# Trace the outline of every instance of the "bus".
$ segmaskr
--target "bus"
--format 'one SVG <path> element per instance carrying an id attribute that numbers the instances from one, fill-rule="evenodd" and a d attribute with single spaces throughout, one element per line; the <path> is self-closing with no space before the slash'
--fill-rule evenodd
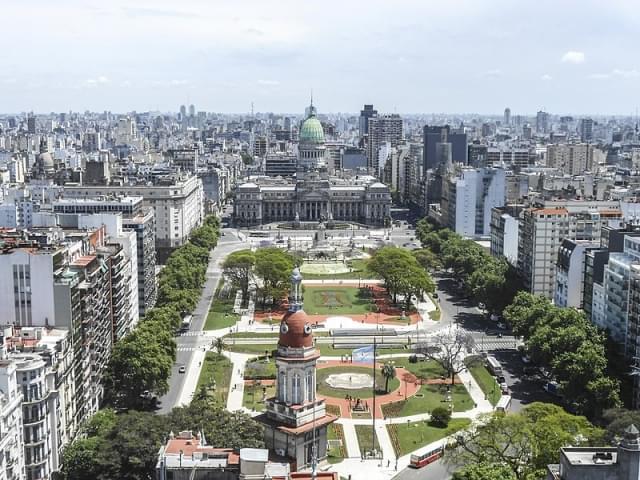
<path id="1" fill-rule="evenodd" d="M 502 369 L 501 365 L 496 358 L 492 356 L 488 356 L 486 360 L 486 363 L 487 367 L 492 374 L 492 375 L 497 376 L 502 374 Z"/>
<path id="2" fill-rule="evenodd" d="M 512 398 L 510 395 L 502 395 L 495 407 L 496 412 L 506 412 L 509 408 L 511 404 Z"/>
<path id="3" fill-rule="evenodd" d="M 255 231 L 250 231 L 248 234 L 249 237 L 263 238 L 267 238 L 270 237 L 270 232 L 268 231 L 257 231 L 253 230 Z"/>
<path id="4" fill-rule="evenodd" d="M 421 468 L 439 459 L 443 455 L 444 451 L 444 447 L 440 446 L 421 455 L 411 455 L 410 460 L 409 466 L 416 468 Z"/>
<path id="5" fill-rule="evenodd" d="M 183 333 L 189 331 L 191 325 L 192 319 L 192 315 L 188 314 L 183 317 L 182 322 L 180 328 L 180 332 Z"/>

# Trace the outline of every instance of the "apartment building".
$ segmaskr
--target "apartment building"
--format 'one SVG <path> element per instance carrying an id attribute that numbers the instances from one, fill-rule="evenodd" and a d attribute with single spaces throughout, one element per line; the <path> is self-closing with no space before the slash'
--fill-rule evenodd
<path id="1" fill-rule="evenodd" d="M 0 420 L 2 427 L 0 431 L 0 480 L 17 480 L 25 478 L 25 458 L 24 454 L 22 404 L 22 390 L 18 385 L 16 364 L 3 358 L 0 362 Z"/>
<path id="2" fill-rule="evenodd" d="M 368 119 L 368 129 L 367 152 L 368 166 L 372 171 L 377 173 L 379 171 L 378 154 L 381 147 L 388 142 L 391 147 L 396 147 L 402 141 L 403 135 L 403 119 L 397 114 L 391 114 L 372 117 Z"/>
<path id="3" fill-rule="evenodd" d="M 498 258 L 503 257 L 513 266 L 517 266 L 518 256 L 519 222 L 518 214 L 522 207 L 515 205 L 510 205 L 503 207 L 494 207 L 491 211 L 490 234 L 490 251 L 491 255 Z"/>
<path id="4" fill-rule="evenodd" d="M 564 307 L 581 308 L 584 300 L 584 276 L 586 260 L 586 255 L 589 250 L 599 248 L 599 244 L 587 241 L 576 241 L 564 238 L 559 249 L 556 267 L 556 282 L 554 296 L 554 303 L 560 307 Z"/>
<path id="5" fill-rule="evenodd" d="M 589 144 L 550 144 L 547 148 L 547 155 L 546 166 L 555 168 L 566 174 L 573 175 L 580 175 L 587 171 L 591 171 L 593 167 L 593 163 L 594 147 Z"/>
<path id="6" fill-rule="evenodd" d="M 443 224 L 457 233 L 467 237 L 486 236 L 490 234 L 491 212 L 494 207 L 500 207 L 505 205 L 505 170 L 497 168 L 480 168 L 476 169 L 464 167 L 456 173 L 443 181 L 443 191 L 441 203 L 442 217 Z"/>
<path id="7" fill-rule="evenodd" d="M 520 227 L 518 250 L 518 264 L 517 268 L 526 289 L 535 294 L 539 294 L 553 299 L 556 282 L 556 269 L 558 249 L 564 239 L 599 242 L 602 227 L 606 225 L 618 225 L 622 217 L 622 211 L 613 208 L 607 201 L 600 205 L 596 202 L 546 202 L 544 207 L 532 207 L 524 210 Z"/>
<path id="8" fill-rule="evenodd" d="M 155 227 L 156 249 L 159 255 L 163 257 L 169 254 L 171 250 L 182 245 L 187 241 L 192 230 L 201 224 L 204 214 L 204 199 L 202 181 L 197 176 L 189 175 L 173 175 L 164 177 L 156 177 L 153 182 L 138 184 L 93 186 L 65 185 L 64 197 L 87 198 L 99 196 L 143 197 L 142 206 L 153 207 L 155 216 Z"/>

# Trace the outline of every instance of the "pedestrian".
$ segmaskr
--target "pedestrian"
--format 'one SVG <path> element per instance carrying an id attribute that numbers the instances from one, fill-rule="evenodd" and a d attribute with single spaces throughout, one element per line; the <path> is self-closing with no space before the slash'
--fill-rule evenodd
<path id="1" fill-rule="evenodd" d="M 388 459 L 387 466 L 388 469 L 390 465 L 390 459 Z"/>

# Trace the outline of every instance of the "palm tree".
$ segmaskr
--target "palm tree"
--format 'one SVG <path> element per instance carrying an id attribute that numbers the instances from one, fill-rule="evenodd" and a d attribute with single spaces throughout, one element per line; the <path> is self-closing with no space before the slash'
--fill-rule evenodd
<path id="1" fill-rule="evenodd" d="M 224 342 L 222 337 L 217 337 L 214 342 L 214 347 L 219 355 L 221 355 L 222 351 L 224 348 Z"/>
<path id="2" fill-rule="evenodd" d="M 395 368 L 392 364 L 388 363 L 385 363 L 381 368 L 381 372 L 383 376 L 385 379 L 385 392 L 388 393 L 389 391 L 389 381 L 392 379 L 396 377 L 396 372 Z"/>

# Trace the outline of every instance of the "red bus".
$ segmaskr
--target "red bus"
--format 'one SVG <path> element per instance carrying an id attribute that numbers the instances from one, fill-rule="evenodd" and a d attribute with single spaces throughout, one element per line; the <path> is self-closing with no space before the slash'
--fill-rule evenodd
<path id="1" fill-rule="evenodd" d="M 437 448 L 427 452 L 422 455 L 411 455 L 410 460 L 410 466 L 414 468 L 420 468 L 425 466 L 439 459 L 443 455 L 445 447 L 441 446 Z"/>

